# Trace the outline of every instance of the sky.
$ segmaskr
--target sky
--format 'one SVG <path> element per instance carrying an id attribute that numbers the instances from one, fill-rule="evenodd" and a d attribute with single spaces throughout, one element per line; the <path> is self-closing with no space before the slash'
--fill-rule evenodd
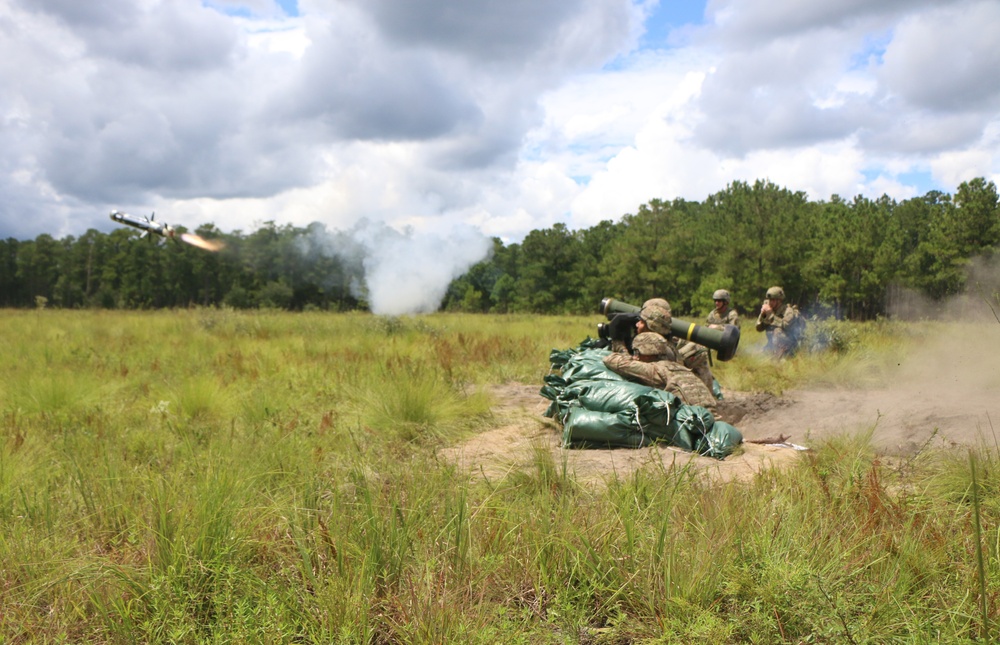
<path id="1" fill-rule="evenodd" d="M 369 221 L 433 241 L 498 236 L 508 244 L 560 222 L 575 230 L 631 213 L 652 199 L 702 201 L 733 182 L 764 179 L 816 199 L 889 196 L 901 200 L 936 190 L 954 193 L 960 183 L 980 176 L 1000 184 L 1000 1 L 980 0 L 461 0 L 0 0 L 0 238 L 32 239 L 43 232 L 58 238 L 114 227 L 107 214 L 116 209 L 194 228 L 209 222 L 225 232 L 251 232 L 266 222 L 347 230 Z"/>

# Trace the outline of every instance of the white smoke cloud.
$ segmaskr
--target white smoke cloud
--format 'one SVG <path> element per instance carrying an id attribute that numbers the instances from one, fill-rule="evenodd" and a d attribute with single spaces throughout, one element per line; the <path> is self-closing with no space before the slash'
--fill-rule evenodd
<path id="1" fill-rule="evenodd" d="M 456 224 L 440 233 L 409 228 L 399 231 L 380 222 L 363 220 L 347 232 L 327 232 L 325 228 L 313 227 L 306 241 L 311 250 L 339 260 L 347 267 L 360 267 L 363 272 L 363 284 L 351 283 L 352 295 L 367 301 L 372 312 L 379 315 L 402 315 L 434 312 L 439 308 L 451 281 L 462 275 L 473 265 L 487 257 L 492 248 L 492 240 L 473 227 Z"/>

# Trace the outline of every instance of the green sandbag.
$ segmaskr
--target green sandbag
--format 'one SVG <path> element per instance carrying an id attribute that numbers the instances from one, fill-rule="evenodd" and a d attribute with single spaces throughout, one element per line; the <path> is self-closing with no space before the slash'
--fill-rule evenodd
<path id="1" fill-rule="evenodd" d="M 574 405 L 568 412 L 564 425 L 563 440 L 564 447 L 583 448 L 603 448 L 614 447 L 637 448 L 650 445 L 655 439 L 636 430 L 627 411 L 616 413 L 593 411 Z"/>
<path id="2" fill-rule="evenodd" d="M 711 412 L 702 406 L 689 405 L 684 404 L 678 409 L 675 415 L 676 423 L 699 435 L 707 434 L 712 428 L 715 422 L 714 417 Z"/>
<path id="3" fill-rule="evenodd" d="M 549 358 L 551 370 L 559 370 L 574 356 L 580 351 L 576 349 L 559 350 L 551 349 Z"/>
<path id="4" fill-rule="evenodd" d="M 715 421 L 713 428 L 696 443 L 696 450 L 700 454 L 722 460 L 733 452 L 738 445 L 744 440 L 739 430 L 730 424 L 722 421 Z"/>
<path id="5" fill-rule="evenodd" d="M 611 353 L 607 349 L 586 349 L 573 356 L 562 366 L 561 375 L 566 381 L 571 383 L 583 380 L 612 380 L 619 381 L 623 380 L 620 376 L 606 367 L 603 362 L 603 358 Z"/>
<path id="6" fill-rule="evenodd" d="M 557 375 L 549 375 L 544 378 L 545 383 L 538 393 L 543 397 L 553 401 L 557 400 L 569 383 Z"/>
<path id="7" fill-rule="evenodd" d="M 674 394 L 655 388 L 649 388 L 648 391 L 636 397 L 634 404 L 637 411 L 637 422 L 645 434 L 651 435 L 656 439 L 673 445 L 675 435 L 677 431 L 676 414 L 681 408 L 685 407 Z"/>
<path id="8" fill-rule="evenodd" d="M 675 431 L 670 442 L 671 445 L 689 452 L 695 452 L 694 447 L 697 440 L 687 428 L 675 426 Z"/>
<path id="9" fill-rule="evenodd" d="M 700 442 L 711 429 L 715 422 L 713 415 L 705 408 L 700 406 L 682 405 L 677 410 L 674 417 L 675 431 L 673 439 L 673 445 L 689 451 L 695 451 Z"/>
<path id="10" fill-rule="evenodd" d="M 669 392 L 630 381 L 580 381 L 565 388 L 553 405 L 559 409 L 558 415 L 564 417 L 570 405 L 578 405 L 597 412 L 618 412 L 629 411 L 633 417 L 632 422 L 635 429 L 646 434 L 650 434 L 661 440 L 667 440 L 674 435 L 673 417 L 675 412 L 682 404 L 678 398 Z"/>
<path id="11" fill-rule="evenodd" d="M 570 383 L 559 375 L 554 374 L 550 374 L 544 377 L 545 385 L 543 385 L 538 394 L 552 401 L 543 415 L 550 418 L 558 418 L 565 415 L 568 402 L 568 400 L 562 395 Z"/>
<path id="12" fill-rule="evenodd" d="M 561 374 L 550 374 L 544 377 L 545 385 L 540 389 L 540 394 L 553 402 L 545 412 L 545 417 L 558 418 L 565 416 L 570 402 L 575 401 L 584 393 L 590 391 L 601 392 L 599 396 L 603 399 L 619 399 L 617 404 L 603 401 L 595 401 L 593 405 L 584 402 L 583 406 L 593 410 L 614 412 L 626 408 L 633 395 L 630 391 L 635 390 L 634 394 L 640 393 L 646 386 L 625 381 L 622 377 L 607 368 L 603 363 L 603 357 L 610 353 L 602 348 L 559 352 L 553 350 L 551 356 L 554 368 L 558 362 L 555 357 L 565 355 L 566 359 L 563 363 L 563 370 Z M 600 383 L 613 383 L 615 389 L 607 392 L 602 392 Z"/>
<path id="13" fill-rule="evenodd" d="M 573 399 L 578 400 L 583 407 L 594 411 L 615 412 L 634 408 L 634 402 L 637 397 L 650 391 L 650 387 L 642 384 L 621 380 L 617 381 L 599 380 L 587 380 L 575 382 L 566 387 L 560 397 L 567 400 Z"/>
<path id="14" fill-rule="evenodd" d="M 610 351 L 582 345 L 577 348 L 563 351 L 553 350 L 550 357 L 554 369 L 559 369 L 560 373 L 547 375 L 539 394 L 552 401 L 545 414 L 564 424 L 563 442 L 565 447 L 645 447 L 657 441 L 719 459 L 728 456 L 743 439 L 736 427 L 716 421 L 710 411 L 702 407 L 685 405 L 672 393 L 625 380 L 604 366 L 603 359 Z M 722 391 L 715 382 L 714 392 L 719 399 Z"/>
<path id="15" fill-rule="evenodd" d="M 601 341 L 588 336 L 578 347 L 563 350 L 553 349 L 550 352 L 550 363 L 552 371 L 560 369 L 571 359 L 584 351 L 592 349 L 601 350 Z"/>

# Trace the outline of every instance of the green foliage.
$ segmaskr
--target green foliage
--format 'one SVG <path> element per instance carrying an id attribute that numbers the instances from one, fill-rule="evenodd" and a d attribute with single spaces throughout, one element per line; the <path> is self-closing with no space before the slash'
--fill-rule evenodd
<path id="1" fill-rule="evenodd" d="M 261 306 L 267 308 L 286 309 L 290 308 L 294 295 L 292 288 L 280 281 L 271 281 L 261 288 L 258 295 L 258 300 Z"/>
<path id="2" fill-rule="evenodd" d="M 486 384 L 542 382 L 549 349 L 578 341 L 594 318 L 454 314 L 379 319 L 368 315 L 196 309 L 173 312 L 65 312 L 50 310 L 2 312 L 9 348 L 0 359 L 0 491 L 0 640 L 7 642 L 467 642 L 471 643 L 658 642 L 961 642 L 994 637 L 991 613 L 1000 578 L 996 527 L 1000 521 L 1000 448 L 986 442 L 968 455 L 923 451 L 901 466 L 875 457 L 864 434 L 819 443 L 792 468 L 762 471 L 745 483 L 713 484 L 691 467 L 650 466 L 599 485 L 578 480 L 565 458 L 541 444 L 503 477 L 472 479 L 439 451 L 480 428 L 508 425 L 510 419 L 491 413 Z M 921 331 L 880 320 L 862 325 L 834 322 L 823 334 L 844 339 L 840 350 L 801 354 L 779 366 L 751 352 L 718 368 L 728 386 L 742 370 L 762 388 L 815 382 L 838 372 L 853 383 Z M 762 339 L 748 332 L 747 350 Z"/>
<path id="3" fill-rule="evenodd" d="M 495 237 L 490 255 L 451 282 L 439 307 L 444 311 L 479 313 L 591 313 L 604 296 L 640 303 L 651 297 L 667 297 L 677 314 L 699 319 L 711 310 L 710 292 L 724 287 L 734 295 L 733 304 L 744 317 L 756 314 L 765 289 L 778 283 L 803 311 L 853 320 L 871 320 L 888 314 L 905 315 L 914 293 L 936 301 L 965 290 L 972 259 L 1000 252 L 1000 197 L 994 182 L 978 178 L 960 184 L 954 196 L 935 191 L 898 203 L 886 196 L 810 202 L 805 195 L 764 181 L 735 182 L 701 202 L 653 199 L 632 214 L 613 213 L 591 228 L 574 231 L 562 223 L 529 232 L 521 242 L 508 244 Z M 334 310 L 365 309 L 366 288 L 363 257 L 351 231 L 328 231 L 320 222 L 301 228 L 268 221 L 249 234 L 220 232 L 212 225 L 199 226 L 197 234 L 226 243 L 225 250 L 215 254 L 181 243 L 156 244 L 130 229 L 117 229 L 108 235 L 92 229 L 78 238 L 55 239 L 45 233 L 30 241 L 0 240 L 0 306 L 30 308 L 41 302 L 60 308 L 109 308 L 140 309 L 223 305 L 239 309 Z"/>

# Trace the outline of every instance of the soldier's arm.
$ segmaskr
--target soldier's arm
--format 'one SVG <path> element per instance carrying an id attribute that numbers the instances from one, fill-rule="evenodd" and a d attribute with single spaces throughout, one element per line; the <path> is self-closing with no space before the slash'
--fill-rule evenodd
<path id="1" fill-rule="evenodd" d="M 624 378 L 648 385 L 650 384 L 652 367 L 648 364 L 625 354 L 609 354 L 603 358 L 604 365 Z"/>
<path id="2" fill-rule="evenodd" d="M 781 317 L 775 316 L 772 324 L 774 328 L 784 330 L 791 326 L 792 323 L 799 314 L 795 308 L 789 305 L 786 308 Z"/>
<path id="3" fill-rule="evenodd" d="M 632 361 L 632 357 L 624 353 L 612 353 L 602 358 L 602 361 L 607 368 L 617 373 L 621 374 L 620 370 L 624 369 L 625 364 Z"/>
<path id="4" fill-rule="evenodd" d="M 629 351 L 624 341 L 618 340 L 612 340 L 611 346 L 610 348 L 613 353 L 629 355 Z"/>

